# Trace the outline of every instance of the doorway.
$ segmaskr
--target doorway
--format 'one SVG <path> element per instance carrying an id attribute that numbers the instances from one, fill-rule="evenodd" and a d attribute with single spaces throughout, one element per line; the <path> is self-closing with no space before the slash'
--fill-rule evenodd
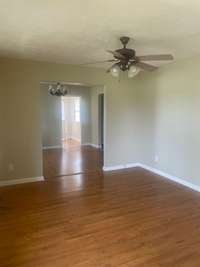
<path id="1" fill-rule="evenodd" d="M 41 120 L 42 136 L 43 172 L 43 176 L 47 179 L 63 176 L 79 175 L 80 174 L 92 172 L 101 171 L 103 166 L 103 149 L 105 146 L 104 139 L 104 92 L 102 87 L 92 87 L 72 85 L 68 86 L 68 93 L 65 97 L 53 96 L 49 93 L 49 85 L 54 83 L 44 82 L 40 84 L 41 90 Z"/>
<path id="2" fill-rule="evenodd" d="M 104 149 L 104 95 L 102 92 L 100 95 L 99 93 L 98 100 L 98 112 L 99 116 L 98 117 L 99 127 L 98 132 L 99 130 L 99 145 L 102 150 Z"/>
<path id="3" fill-rule="evenodd" d="M 67 148 L 73 146 L 82 144 L 81 143 L 81 121 L 80 110 L 80 106 L 81 100 L 80 102 L 80 97 L 69 96 L 65 96 L 61 98 L 61 104 L 62 124 L 62 144 L 63 148 Z"/>

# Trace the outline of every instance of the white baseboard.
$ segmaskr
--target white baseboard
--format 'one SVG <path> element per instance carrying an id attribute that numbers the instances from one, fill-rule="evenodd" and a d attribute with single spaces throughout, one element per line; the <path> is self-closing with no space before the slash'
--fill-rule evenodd
<path id="1" fill-rule="evenodd" d="M 190 182 L 184 180 L 175 176 L 169 174 L 155 168 L 150 167 L 146 165 L 140 163 L 139 162 L 138 167 L 140 167 L 149 171 L 156 174 L 173 181 L 182 185 L 190 188 L 196 191 L 200 192 L 200 186 L 194 184 Z"/>
<path id="2" fill-rule="evenodd" d="M 103 166 L 103 171 L 111 171 L 123 169 L 130 168 L 138 167 L 139 163 L 127 163 L 129 164 L 124 164 L 112 166 Z"/>
<path id="3" fill-rule="evenodd" d="M 100 148 L 102 146 L 94 144 L 89 144 L 93 147 L 96 148 Z"/>
<path id="4" fill-rule="evenodd" d="M 100 148 L 100 146 L 95 144 L 89 143 L 84 143 L 81 145 L 87 146 L 91 146 L 95 148 Z"/>
<path id="5" fill-rule="evenodd" d="M 51 149 L 55 149 L 62 148 L 62 146 L 45 146 L 41 149 L 46 150 Z"/>
<path id="6" fill-rule="evenodd" d="M 114 166 L 103 166 L 103 171 L 112 171 L 117 170 L 124 169 L 124 165 L 116 165 Z"/>
<path id="7" fill-rule="evenodd" d="M 123 169 L 129 168 L 140 167 L 158 175 L 159 175 L 165 178 L 180 184 L 184 186 L 188 187 L 196 191 L 200 192 L 200 186 L 194 184 L 177 177 L 164 172 L 155 168 L 153 168 L 144 164 L 140 163 L 131 163 L 127 164 L 112 166 L 105 166 L 103 167 L 103 171 L 111 171 Z"/>
<path id="8" fill-rule="evenodd" d="M 129 163 L 124 165 L 126 169 L 127 168 L 134 168 L 139 166 L 139 163 Z"/>
<path id="9" fill-rule="evenodd" d="M 42 176 L 40 177 L 26 178 L 20 179 L 8 180 L 4 180 L 0 181 L 0 187 L 5 186 L 14 185 L 26 183 L 30 183 L 35 182 L 44 181 L 44 177 Z"/>

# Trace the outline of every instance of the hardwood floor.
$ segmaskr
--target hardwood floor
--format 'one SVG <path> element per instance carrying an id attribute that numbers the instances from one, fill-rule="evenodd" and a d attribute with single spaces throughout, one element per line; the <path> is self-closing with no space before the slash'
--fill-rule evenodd
<path id="1" fill-rule="evenodd" d="M 200 194 L 143 170 L 139 168 L 104 173 L 100 170 L 72 176 L 67 176 L 48 179 L 44 182 L 40 182 L 0 188 L 0 267 L 114 267 L 118 266 L 123 267 L 200 267 Z"/>
<path id="2" fill-rule="evenodd" d="M 72 140 L 64 143 L 63 149 L 60 148 L 56 149 L 43 150 L 43 171 L 45 179 L 59 176 L 77 174 L 88 172 L 92 172 L 97 170 L 101 170 L 103 166 L 103 154 L 102 150 L 94 148 L 91 146 L 82 146 L 76 141 Z"/>
<path id="3" fill-rule="evenodd" d="M 67 139 L 63 141 L 63 148 L 69 149 L 68 148 L 80 146 L 80 141 L 78 141 L 74 139 L 70 139 L 72 138 L 68 139 Z"/>

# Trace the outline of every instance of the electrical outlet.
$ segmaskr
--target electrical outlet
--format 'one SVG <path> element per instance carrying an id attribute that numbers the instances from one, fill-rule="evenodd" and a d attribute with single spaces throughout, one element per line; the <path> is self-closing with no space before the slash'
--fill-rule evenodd
<path id="1" fill-rule="evenodd" d="M 9 172 L 15 171 L 14 170 L 14 164 L 13 163 L 9 163 L 8 168 Z"/>
<path id="2" fill-rule="evenodd" d="M 158 155 L 155 155 L 154 161 L 157 163 L 159 160 L 159 159 Z"/>

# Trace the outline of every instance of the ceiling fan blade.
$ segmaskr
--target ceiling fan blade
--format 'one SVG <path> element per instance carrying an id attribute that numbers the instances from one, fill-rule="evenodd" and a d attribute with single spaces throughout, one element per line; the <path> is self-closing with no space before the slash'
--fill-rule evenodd
<path id="1" fill-rule="evenodd" d="M 107 60 L 101 61 L 91 62 L 79 64 L 80 65 L 85 65 L 96 64 L 100 63 L 113 62 L 118 61 L 114 59 L 109 59 L 111 60 Z"/>
<path id="2" fill-rule="evenodd" d="M 158 55 L 148 55 L 136 57 L 141 61 L 155 61 L 153 60 L 157 61 L 168 60 L 172 60 L 174 59 L 173 55 L 169 54 L 162 54 Z"/>
<path id="3" fill-rule="evenodd" d="M 107 50 L 107 52 L 111 53 L 115 58 L 123 60 L 126 59 L 123 55 L 116 51 Z"/>
<path id="4" fill-rule="evenodd" d="M 158 67 L 151 65 L 143 62 L 139 62 L 135 64 L 137 65 L 135 66 L 137 66 L 142 69 L 146 71 L 153 71 L 157 69 Z"/>

